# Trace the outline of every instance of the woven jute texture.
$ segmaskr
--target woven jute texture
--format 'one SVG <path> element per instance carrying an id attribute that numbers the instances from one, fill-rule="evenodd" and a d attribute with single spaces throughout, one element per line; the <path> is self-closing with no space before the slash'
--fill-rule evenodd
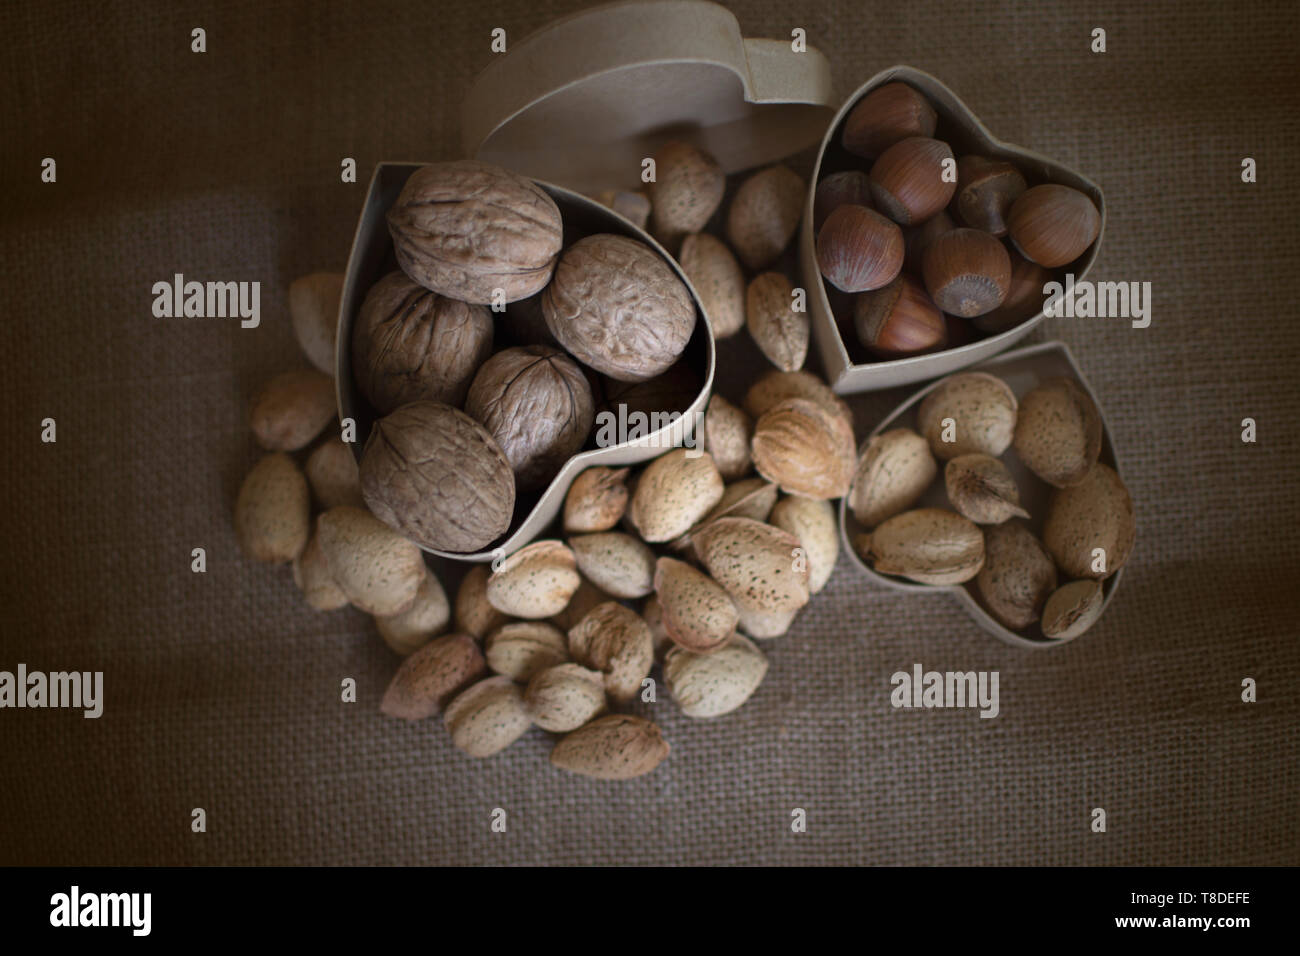
<path id="1" fill-rule="evenodd" d="M 830 57 L 840 98 L 884 67 L 905 62 L 942 78 L 999 137 L 1053 156 L 1102 184 L 1110 219 L 1093 278 L 1153 283 L 1152 325 L 1136 331 L 1125 320 L 1049 319 L 1032 340 L 1065 340 L 1099 395 L 1139 513 L 1138 546 L 1110 611 L 1088 636 L 1051 653 L 1015 650 L 982 633 L 948 595 L 902 595 L 873 586 L 842 558 L 831 582 L 769 651 L 771 673 L 743 709 L 715 721 L 687 721 L 664 694 L 653 709 L 674 751 L 653 775 L 625 784 L 594 782 L 550 768 L 548 737 L 535 730 L 496 759 L 476 762 L 453 750 L 438 719 L 408 726 L 380 717 L 376 702 L 397 664 L 364 614 L 307 610 L 285 570 L 256 566 L 237 552 L 230 515 L 240 480 L 258 455 L 246 425 L 249 398 L 274 372 L 303 364 L 287 321 L 286 287 L 300 273 L 343 268 L 370 171 L 379 160 L 435 160 L 459 156 L 458 105 L 498 25 L 514 39 L 584 5 L 566 0 L 416 3 L 81 4 L 53 1 L 0 4 L 3 203 L 0 322 L 3 525 L 0 669 L 104 671 L 104 716 L 92 721 L 70 710 L 0 710 L 0 864 L 1300 864 L 1300 638 L 1298 313 L 1300 110 L 1296 4 L 1150 3 L 734 3 L 746 35 L 788 37 L 795 26 Z M 180 272 L 191 278 L 262 282 L 263 324 L 153 318 L 151 285 Z M 892 709 L 889 675 L 918 663 L 935 670 L 998 670 L 1002 712 Z M 862 435 L 912 391 L 900 389 L 853 400 Z M 751 354 L 728 364 L 732 384 L 758 368 Z M 338 181 L 345 156 L 357 158 L 360 184 Z M 339 702 L 343 678 L 356 678 L 358 703 Z M 1258 161 L 1258 183 L 1241 183 L 1242 158 Z M 57 183 L 40 182 L 42 158 L 57 159 Z M 206 29 L 207 53 L 190 52 L 192 28 Z M 1258 681 L 1258 703 L 1241 702 L 1242 679 Z M 194 547 L 208 551 L 207 573 L 190 572 Z M 57 420 L 57 443 L 40 442 L 42 419 Z M 1093 28 L 1107 30 L 1106 53 L 1089 52 Z M 1241 442 L 1244 417 L 1258 422 L 1258 442 Z M 1092 808 L 1106 809 L 1107 832 L 1091 832 Z M 192 809 L 206 810 L 207 833 L 191 832 Z M 794 809 L 807 811 L 807 833 L 790 832 Z M 507 832 L 490 830 L 495 807 L 507 811 Z"/>

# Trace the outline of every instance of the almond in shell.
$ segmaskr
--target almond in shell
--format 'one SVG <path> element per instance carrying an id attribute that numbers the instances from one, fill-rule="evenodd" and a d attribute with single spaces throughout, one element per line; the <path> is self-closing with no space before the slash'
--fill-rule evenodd
<path id="1" fill-rule="evenodd" d="M 693 535 L 694 546 L 712 577 L 729 593 L 741 611 L 748 607 L 769 612 L 787 612 L 797 610 L 809 601 L 808 574 L 806 563 L 799 567 L 800 543 L 793 535 L 767 524 L 745 518 L 725 517 L 709 523 Z"/>
<path id="2" fill-rule="evenodd" d="M 779 369 L 789 372 L 802 368 L 806 359 L 810 333 L 810 323 L 806 311 L 794 311 L 793 284 L 786 276 L 778 272 L 767 272 L 759 275 L 751 281 L 746 291 L 745 306 L 745 323 L 752 338 L 769 361 Z"/>
<path id="3" fill-rule="evenodd" d="M 602 467 L 588 468 L 577 477 L 566 496 L 563 521 L 564 529 L 567 533 L 589 533 L 605 531 L 616 526 L 626 510 L 629 494 L 626 482 L 629 472 L 627 468 L 614 469 Z"/>
<path id="4" fill-rule="evenodd" d="M 1072 639 L 1086 632 L 1100 618 L 1105 601 L 1101 583 L 1095 580 L 1085 579 L 1070 582 L 1057 589 L 1048 599 L 1043 609 L 1041 626 L 1045 637 L 1062 641 Z"/>
<path id="5" fill-rule="evenodd" d="M 724 483 L 710 455 L 706 453 L 695 454 L 689 449 L 677 448 L 652 461 L 637 480 L 629 511 L 630 521 L 645 541 L 654 543 L 670 541 L 687 532 L 717 504 L 724 492 Z"/>
<path id="6" fill-rule="evenodd" d="M 726 222 L 726 236 L 731 246 L 748 269 L 757 271 L 768 267 L 780 256 L 793 237 L 798 226 L 807 192 L 806 184 L 801 177 L 783 165 L 776 165 L 753 174 L 742 183 L 731 201 Z"/>
<path id="7" fill-rule="evenodd" d="M 670 749 L 657 726 L 644 718 L 629 715 L 615 714 L 599 718 L 570 733 L 559 742 L 551 753 L 551 764 L 573 773 L 605 780 L 627 780 L 652 772 L 668 756 Z"/>
<path id="8" fill-rule="evenodd" d="M 977 589 L 987 608 L 1000 623 L 1013 630 L 1020 630 L 1037 621 L 1050 594 L 1056 589 L 1057 575 L 1051 557 L 1038 539 L 1020 521 L 1008 521 L 985 529 L 985 562 L 975 579 Z"/>
<path id="9" fill-rule="evenodd" d="M 710 321 L 715 339 L 723 339 L 736 334 L 745 323 L 745 280 L 739 264 L 723 241 L 707 233 L 696 233 L 686 237 L 682 244 L 679 260 L 683 271 L 695 289 Z"/>
<path id="10" fill-rule="evenodd" d="M 805 370 L 788 372 L 773 370 L 766 373 L 755 382 L 746 393 L 743 403 L 744 410 L 752 419 L 757 419 L 774 406 L 788 399 L 801 398 L 812 401 L 834 414 L 843 417 L 851 429 L 853 423 L 851 411 L 846 403 L 841 399 L 817 376 Z"/>
<path id="11" fill-rule="evenodd" d="M 984 536 L 979 527 L 963 516 L 943 509 L 925 508 L 906 512 L 888 519 L 873 531 L 867 544 L 875 570 L 880 573 L 900 576 L 919 583 L 942 586 L 962 583 L 976 576 L 984 563 Z"/>
<path id="12" fill-rule="evenodd" d="M 750 443 L 753 430 L 753 421 L 745 412 L 721 396 L 716 394 L 711 397 L 704 419 L 704 444 L 724 481 L 734 481 L 748 474 L 751 469 Z"/>
<path id="13" fill-rule="evenodd" d="M 305 549 L 293 562 L 293 580 L 302 592 L 306 603 L 316 610 L 325 611 L 335 610 L 345 606 L 349 603 L 346 595 L 332 576 L 316 535 L 312 536 Z"/>
<path id="14" fill-rule="evenodd" d="M 1102 442 L 1102 424 L 1100 412 L 1087 392 L 1073 379 L 1061 377 L 1047 380 L 1021 397 L 1013 441 L 1013 446 L 1021 461 L 1042 480 L 1056 487 L 1068 487 L 1080 483 L 1098 459 Z"/>
<path id="15" fill-rule="evenodd" d="M 788 532 L 797 538 L 807 557 L 810 593 L 817 594 L 829 580 L 839 554 L 839 537 L 835 511 L 828 501 L 786 495 L 774 506 L 768 519 L 772 525 Z"/>
<path id="16" fill-rule="evenodd" d="M 980 453 L 973 453 L 950 459 L 944 469 L 945 486 L 949 499 L 958 512 L 978 524 L 998 525 L 1014 517 L 1027 518 L 1029 514 L 1020 505 L 1019 490 L 1012 475 L 999 459 Z"/>
<path id="17" fill-rule="evenodd" d="M 292 561 L 306 548 L 311 531 L 310 510 L 310 495 L 305 478 L 293 460 L 284 453 L 272 453 L 263 457 L 248 474 L 242 484 L 236 501 L 234 518 L 236 535 L 240 548 L 248 556 L 263 563 L 282 564 Z"/>
<path id="18" fill-rule="evenodd" d="M 317 520 L 317 532 L 322 550 L 334 578 L 354 606 L 373 615 L 394 615 L 406 610 L 414 603 L 426 574 L 422 553 L 416 545 L 364 510 L 342 505 L 322 513 Z"/>
<path id="19" fill-rule="evenodd" d="M 911 508 L 930 485 L 937 474 L 937 464 L 924 437 L 909 429 L 898 427 L 871 437 L 859 458 L 849 495 L 848 503 L 857 521 L 867 528 L 874 528 L 882 522 Z"/>
<path id="20" fill-rule="evenodd" d="M 564 543 L 556 540 L 544 540 L 530 544 L 506 558 L 487 580 L 486 598 L 494 608 L 509 616 L 533 620 L 549 617 L 562 611 L 581 583 L 574 554 Z"/>
<path id="21" fill-rule="evenodd" d="M 620 705 L 629 703 L 640 693 L 642 681 L 649 673 L 654 661 L 653 640 L 648 626 L 637 613 L 616 602 L 606 602 L 591 610 L 568 634 L 568 650 L 576 661 L 601 672 L 604 676 L 606 692 L 613 703 Z"/>
<path id="22" fill-rule="evenodd" d="M 508 621 L 508 617 L 490 604 L 487 599 L 486 590 L 491 571 L 487 564 L 475 564 L 467 571 L 458 588 L 455 604 L 455 629 L 481 639 Z"/>
<path id="23" fill-rule="evenodd" d="M 521 682 L 528 682 L 538 671 L 569 661 L 566 636 L 552 625 L 539 621 L 519 621 L 505 624 L 487 637 L 484 647 L 488 667 L 494 672 Z"/>
<path id="24" fill-rule="evenodd" d="M 1128 560 L 1135 543 L 1136 519 L 1132 499 L 1123 482 L 1111 467 L 1098 462 L 1080 484 L 1054 491 L 1049 502 L 1042 539 L 1060 569 L 1069 577 L 1103 579 L 1118 571 Z"/>
<path id="25" fill-rule="evenodd" d="M 686 649 L 703 654 L 717 649 L 727 642 L 736 629 L 739 618 L 734 602 L 719 584 L 687 563 L 669 557 L 661 557 L 657 561 L 654 584 L 664 631 L 672 641 Z"/>
<path id="26" fill-rule="evenodd" d="M 569 538 L 569 545 L 575 556 L 579 571 L 598 588 L 614 598 L 633 599 L 643 597 L 652 592 L 655 564 L 655 554 L 647 545 L 630 535 L 620 532 L 602 532 Z"/>
<path id="27" fill-rule="evenodd" d="M 382 638 L 395 653 L 406 656 L 428 643 L 432 638 L 446 629 L 450 620 L 450 607 L 444 590 L 434 574 L 426 569 L 425 576 L 419 587 L 414 603 L 406 610 L 395 615 L 375 617 L 376 624 Z"/>
<path id="28" fill-rule="evenodd" d="M 388 716 L 409 720 L 417 720 L 429 717 L 464 687 L 485 673 L 484 659 L 472 637 L 464 634 L 450 634 L 433 640 L 406 658 L 388 685 L 380 705 L 381 712 Z"/>
<path id="29" fill-rule="evenodd" d="M 767 659 L 753 643 L 741 635 L 735 635 L 721 648 L 707 654 L 696 653 L 679 646 L 667 652 L 664 664 L 664 674 L 667 687 L 680 708 L 688 716 L 698 718 L 716 717 L 736 710 L 749 699 L 761 683 L 768 669 Z"/>
<path id="30" fill-rule="evenodd" d="M 520 689 L 509 677 L 497 676 L 481 680 L 460 693 L 447 706 L 444 712 L 444 721 L 454 745 L 468 755 L 481 758 L 495 755 L 525 734 L 531 725 L 531 720 Z"/>
<path id="31" fill-rule="evenodd" d="M 855 444 L 851 427 L 845 419 L 806 399 L 795 398 L 784 401 L 769 409 L 757 420 L 751 450 L 756 468 L 761 475 L 779 486 L 784 492 L 814 499 L 842 498 L 848 491 L 855 468 Z"/>
<path id="32" fill-rule="evenodd" d="M 523 696 L 533 722 L 547 732 L 566 733 L 576 729 L 605 711 L 606 700 L 602 674 L 574 663 L 566 663 L 540 670 L 530 681 Z"/>
<path id="33" fill-rule="evenodd" d="M 964 372 L 949 377 L 941 382 L 923 399 L 918 412 L 918 429 L 927 440 L 934 455 L 942 460 L 977 452 L 997 457 L 1010 446 L 1016 426 L 1018 403 L 1010 387 L 998 377 L 982 372 Z"/>

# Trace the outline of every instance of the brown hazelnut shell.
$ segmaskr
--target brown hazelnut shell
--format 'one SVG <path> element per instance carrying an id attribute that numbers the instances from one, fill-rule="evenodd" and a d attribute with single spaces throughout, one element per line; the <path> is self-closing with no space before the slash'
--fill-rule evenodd
<path id="1" fill-rule="evenodd" d="M 879 288 L 894 280 L 901 270 L 904 252 L 903 238 L 899 227 L 881 214 L 864 206 L 843 205 L 831 213 L 817 236 L 816 245 L 817 260 L 823 277 L 838 289 L 847 292 L 862 292 Z"/>
<path id="2" fill-rule="evenodd" d="M 1013 251 L 1009 253 L 1011 261 L 1011 276 L 1009 290 L 1001 305 L 989 312 L 973 318 L 970 322 L 980 331 L 990 334 L 996 334 L 1012 328 L 1035 315 L 1042 309 L 1045 298 L 1043 286 L 1051 280 L 1051 272 Z"/>
<path id="3" fill-rule="evenodd" d="M 849 152 L 864 158 L 875 158 L 899 140 L 913 136 L 933 137 L 937 123 L 937 114 L 923 95 L 904 83 L 895 81 L 883 85 L 867 93 L 852 109 L 846 119 L 841 137 L 842 146 Z"/>
<path id="4" fill-rule="evenodd" d="M 871 208 L 872 204 L 869 175 L 863 170 L 844 170 L 825 177 L 818 183 L 814 198 L 814 230 L 820 230 L 826 219 L 837 207 L 848 204 L 865 206 Z"/>
<path id="5" fill-rule="evenodd" d="M 900 274 L 894 281 L 879 290 L 863 293 L 855 298 L 854 323 L 860 342 L 873 353 L 886 358 L 915 354 L 943 345 L 947 337 L 944 317 L 918 281 L 906 274 Z"/>
<path id="6" fill-rule="evenodd" d="M 893 144 L 873 164 L 870 174 L 872 194 L 875 207 L 901 225 L 917 225 L 932 217 L 949 205 L 958 184 L 943 179 L 944 161 L 954 159 L 951 149 L 946 142 L 926 137 L 910 137 Z"/>
<path id="7" fill-rule="evenodd" d="M 984 231 L 1000 238 L 1008 232 L 1006 220 L 1013 202 L 1028 189 L 1024 175 L 1012 163 L 976 155 L 962 156 L 958 161 L 958 183 L 955 201 L 957 215 L 966 226 Z"/>
<path id="8" fill-rule="evenodd" d="M 1090 198 L 1080 191 L 1058 184 L 1043 184 L 1027 190 L 1012 205 L 1008 223 L 1009 234 L 1017 249 L 1027 258 L 1047 268 L 1054 269 L 1071 263 L 1086 251 L 1100 233 L 1100 214 Z"/>
<path id="9" fill-rule="evenodd" d="M 990 312 L 1003 302 L 1009 290 L 1011 273 L 1010 257 L 1006 249 L 998 240 L 987 233 L 969 228 L 959 228 L 937 237 L 930 245 L 923 258 L 923 270 L 926 288 L 937 306 L 945 312 L 967 318 Z"/>

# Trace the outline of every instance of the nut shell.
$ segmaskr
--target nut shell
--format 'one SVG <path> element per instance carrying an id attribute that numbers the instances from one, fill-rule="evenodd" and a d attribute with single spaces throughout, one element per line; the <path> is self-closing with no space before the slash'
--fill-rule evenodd
<path id="1" fill-rule="evenodd" d="M 1136 520 L 1132 499 L 1123 482 L 1112 468 L 1098 461 L 1080 484 L 1054 491 L 1049 502 L 1042 539 L 1060 569 L 1071 578 L 1104 579 L 1122 568 L 1130 556 L 1135 542 Z M 1095 548 L 1105 551 L 1105 570 L 1093 570 Z"/>
<path id="2" fill-rule="evenodd" d="M 307 546 L 311 530 L 310 496 L 305 478 L 289 455 L 277 452 L 262 457 L 244 479 L 235 504 L 234 521 L 237 540 L 244 554 L 257 561 L 274 564 L 283 564 L 294 560 Z"/>
<path id="3" fill-rule="evenodd" d="M 1007 234 L 1007 221 L 1012 203 L 1029 188 L 1023 174 L 1010 162 L 969 154 L 958 161 L 958 180 L 955 204 L 957 213 L 965 225 L 1001 237 Z"/>
<path id="4" fill-rule="evenodd" d="M 711 155 L 689 144 L 679 141 L 669 141 L 654 153 L 656 180 L 646 186 L 652 208 L 650 213 L 656 237 L 671 247 L 681 236 L 702 230 L 721 204 L 726 185 L 725 173 Z"/>
<path id="5" fill-rule="evenodd" d="M 430 400 L 460 407 L 475 373 L 492 352 L 493 320 L 486 306 L 472 305 L 434 293 L 414 282 L 399 270 L 385 276 L 368 291 L 352 331 L 352 372 L 360 390 L 381 415 L 413 401 Z"/>
<path id="6" fill-rule="evenodd" d="M 295 370 L 275 376 L 255 398 L 250 415 L 250 424 L 258 444 L 265 449 L 276 451 L 295 451 L 308 445 L 336 415 L 336 409 L 333 378 L 316 370 Z"/>
<path id="7" fill-rule="evenodd" d="M 579 587 L 580 580 L 573 552 L 562 542 L 554 540 L 541 540 L 528 545 L 506 558 L 489 577 L 486 587 L 486 597 L 492 606 L 506 615 L 531 620 L 539 620 L 562 612 Z"/>
<path id="8" fill-rule="evenodd" d="M 616 526 L 625 513 L 629 497 L 626 481 L 629 473 L 627 468 L 615 469 L 593 466 L 578 475 L 566 496 L 563 521 L 564 530 L 568 533 L 588 533 L 606 531 Z"/>
<path id="9" fill-rule="evenodd" d="M 1101 225 L 1100 214 L 1090 198 L 1077 190 L 1058 184 L 1045 184 L 1030 188 L 1019 197 L 1012 206 L 1008 222 L 1009 235 L 1018 250 L 1027 258 L 1049 269 L 1059 268 L 1072 262 L 1084 253 L 1099 236 Z"/>
<path id="10" fill-rule="evenodd" d="M 592 430 L 596 408 L 589 383 L 579 367 L 561 351 L 542 345 L 509 348 L 493 356 L 478 370 L 469 389 L 464 411 L 487 429 L 513 469 L 517 490 L 532 491 L 548 484 L 570 457 L 581 450 Z"/>
<path id="11" fill-rule="evenodd" d="M 353 604 L 360 609 L 374 615 L 393 615 L 408 610 L 416 600 L 427 571 L 420 549 L 383 522 L 362 509 L 345 506 L 323 512 L 317 519 L 317 535 L 332 576 Z"/>
<path id="12" fill-rule="evenodd" d="M 772 509 L 769 520 L 772 525 L 795 536 L 807 555 L 810 594 L 817 594 L 828 583 L 839 553 L 839 537 L 835 511 L 828 501 L 793 496 L 782 497 Z"/>
<path id="13" fill-rule="evenodd" d="M 390 682 L 381 701 L 380 710 L 387 716 L 408 720 L 418 720 L 430 717 L 452 697 L 486 672 L 484 660 L 473 637 L 463 634 L 449 634 L 429 642 L 406 658 Z"/>
<path id="14" fill-rule="evenodd" d="M 292 568 L 294 582 L 302 592 L 306 603 L 315 610 L 328 611 L 339 609 L 349 604 L 348 598 L 334 579 L 320 546 L 318 537 L 313 534 L 306 547 L 293 561 Z"/>
<path id="15" fill-rule="evenodd" d="M 510 463 L 489 432 L 470 416 L 445 404 L 423 401 L 406 405 L 374 423 L 361 459 L 360 476 L 364 500 L 373 514 L 424 548 L 464 553 L 483 549 L 507 531 L 515 504 L 515 482 Z"/>
<path id="16" fill-rule="evenodd" d="M 857 293 L 880 288 L 890 283 L 899 275 L 904 260 L 905 244 L 899 227 L 880 213 L 863 205 L 841 205 L 830 214 L 816 237 L 816 257 L 819 269 L 824 279 L 842 292 Z"/>
<path id="17" fill-rule="evenodd" d="M 1046 284 L 1051 281 L 1051 273 L 1038 264 L 1031 262 L 1013 251 L 1010 255 L 1011 263 L 1011 277 L 1007 295 L 998 307 L 971 320 L 974 327 L 988 334 L 996 334 L 1014 327 L 1036 315 L 1043 310 L 1046 297 L 1043 291 Z"/>
<path id="18" fill-rule="evenodd" d="M 304 471 L 312 491 L 316 505 L 322 510 L 344 505 L 359 507 L 363 505 L 357 460 L 350 447 L 336 434 L 325 440 L 312 451 L 305 464 Z"/>
<path id="19" fill-rule="evenodd" d="M 1011 282 L 1011 261 L 1005 246 L 989 234 L 975 229 L 959 228 L 944 233 L 931 241 L 923 255 L 923 271 L 926 288 L 934 302 L 944 312 L 965 318 L 971 318 L 993 311 L 1005 301 Z"/>
<path id="20" fill-rule="evenodd" d="M 508 617 L 490 605 L 487 599 L 486 590 L 490 574 L 489 565 L 475 564 L 467 571 L 459 586 L 456 597 L 454 613 L 455 629 L 481 639 L 508 621 Z"/>
<path id="21" fill-rule="evenodd" d="M 295 336 L 304 354 L 315 368 L 332 377 L 335 371 L 335 347 L 340 303 L 344 277 L 343 273 L 317 272 L 298 278 L 291 283 L 289 290 L 289 313 Z"/>
<path id="22" fill-rule="evenodd" d="M 579 571 L 597 587 L 612 597 L 623 599 L 634 599 L 646 596 L 653 590 L 655 555 L 647 545 L 630 535 L 620 532 L 612 531 L 576 536 L 569 539 L 569 545 L 575 555 Z"/>
<path id="23" fill-rule="evenodd" d="M 638 696 L 643 680 L 649 673 L 654 661 L 653 639 L 649 627 L 637 613 L 616 602 L 607 602 L 594 607 L 568 634 L 569 652 L 575 660 L 604 674 L 605 691 L 610 700 L 617 705 L 626 705 Z"/>
<path id="24" fill-rule="evenodd" d="M 670 749 L 657 726 L 644 718 L 620 714 L 613 714 L 594 720 L 563 738 L 552 751 L 550 761 L 558 768 L 585 776 L 608 780 L 627 780 L 652 772 L 668 756 Z"/>
<path id="25" fill-rule="evenodd" d="M 946 142 L 928 137 L 916 136 L 898 141 L 885 150 L 871 167 L 870 176 L 872 196 L 876 209 L 901 225 L 919 225 L 943 210 L 951 201 L 957 186 L 956 180 L 946 181 L 944 177 L 945 163 L 955 160 L 952 151 Z"/>
<path id="26" fill-rule="evenodd" d="M 860 342 L 874 354 L 884 358 L 906 356 L 943 346 L 948 339 L 944 316 L 932 301 L 923 286 L 908 274 L 901 274 L 892 282 L 883 288 L 856 296 L 854 303 L 854 326 Z"/>
<path id="27" fill-rule="evenodd" d="M 712 578 L 726 590 L 742 613 L 748 608 L 774 613 L 796 611 L 809 601 L 808 574 L 806 566 L 800 570 L 795 560 L 800 544 L 793 534 L 748 518 L 724 517 L 709 523 L 692 536 L 697 552 Z"/>
<path id="28" fill-rule="evenodd" d="M 845 170 L 826 176 L 818 183 L 814 198 L 814 231 L 820 231 L 826 219 L 834 210 L 843 205 L 855 205 L 871 207 L 870 178 L 864 170 Z"/>
<path id="29" fill-rule="evenodd" d="M 563 225 L 556 203 L 535 183 L 503 168 L 469 159 L 423 166 L 412 174 L 386 216 L 398 264 L 413 281 L 443 296 L 473 304 L 492 304 L 496 290 L 501 290 L 506 303 L 525 298 L 541 290 L 551 278 L 562 245 Z"/>
<path id="30" fill-rule="evenodd" d="M 845 121 L 840 141 L 847 151 L 863 158 L 874 158 L 902 139 L 915 136 L 932 137 L 937 127 L 937 114 L 923 95 L 899 80 L 878 87 L 865 94 L 851 110 Z"/>
<path id="31" fill-rule="evenodd" d="M 699 718 L 717 717 L 736 710 L 749 699 L 761 683 L 768 669 L 767 658 L 751 641 L 740 635 L 734 635 L 723 647 L 707 654 L 701 654 L 679 647 L 668 650 L 664 664 L 665 683 L 682 712 L 690 717 Z"/>
<path id="32" fill-rule="evenodd" d="M 744 411 L 720 395 L 715 393 L 710 400 L 705 414 L 704 427 L 704 445 L 713 460 L 720 475 L 725 481 L 733 481 L 749 473 L 752 466 L 750 446 L 753 430 L 753 421 Z"/>
<path id="33" fill-rule="evenodd" d="M 923 399 L 918 412 L 918 429 L 926 438 L 934 455 L 942 461 L 977 451 L 997 458 L 1010 446 L 1016 425 L 1018 404 L 1013 391 L 1000 379 L 987 373 L 967 372 L 953 375 L 942 381 Z M 945 440 L 945 419 L 952 419 L 954 427 L 951 442 Z"/>
<path id="34" fill-rule="evenodd" d="M 796 312 L 793 308 L 793 285 L 785 275 L 777 272 L 768 272 L 756 276 L 750 283 L 745 294 L 745 323 L 752 338 L 769 361 L 782 371 L 793 371 L 802 367 L 806 359 L 810 334 L 810 322 L 806 312 Z"/>
<path id="35" fill-rule="evenodd" d="M 376 616 L 375 621 L 378 631 L 389 648 L 399 655 L 406 656 L 428 643 L 433 637 L 446 629 L 450 620 L 450 606 L 444 590 L 434 573 L 426 569 L 425 576 L 418 589 L 415 601 L 408 609 L 395 615 Z"/>
<path id="36" fill-rule="evenodd" d="M 1044 636 L 1051 639 L 1063 641 L 1072 639 L 1085 633 L 1100 617 L 1106 601 L 1101 583 L 1093 580 L 1079 580 L 1069 582 L 1056 590 L 1048 599 L 1043 609 L 1041 625 Z"/>
<path id="37" fill-rule="evenodd" d="M 1057 585 L 1057 574 L 1050 555 L 1039 541 L 1020 521 L 1008 522 L 985 529 L 985 562 L 975 579 L 976 588 L 989 611 L 1002 624 L 1012 630 L 1020 630 L 1039 620 L 1044 604 Z"/>
<path id="38" fill-rule="evenodd" d="M 1022 396 L 1012 445 L 1021 461 L 1037 476 L 1054 487 L 1067 487 L 1082 482 L 1098 459 L 1102 443 L 1102 424 L 1100 412 L 1087 392 L 1072 379 L 1061 377 L 1046 381 Z"/>
<path id="39" fill-rule="evenodd" d="M 887 520 L 870 534 L 869 547 L 874 569 L 880 573 L 900 576 L 924 584 L 943 586 L 962 583 L 976 576 L 984 563 L 984 536 L 979 527 L 960 515 L 942 509 L 924 508 L 902 513 Z"/>
<path id="40" fill-rule="evenodd" d="M 926 440 L 911 429 L 897 428 L 880 433 L 869 440 L 858 462 L 849 494 L 849 506 L 858 522 L 867 528 L 873 528 L 886 520 L 911 508 L 931 484 L 938 473 L 937 464 Z"/>
<path id="41" fill-rule="evenodd" d="M 980 453 L 957 456 L 947 462 L 944 473 L 945 486 L 950 501 L 958 512 L 977 524 L 998 525 L 1014 517 L 1027 518 L 1028 514 L 1020 505 L 1019 490 L 1012 475 L 999 459 Z"/>
<path id="42" fill-rule="evenodd" d="M 670 541 L 686 533 L 716 505 L 724 494 L 724 483 L 710 455 L 703 453 L 693 457 L 689 449 L 677 448 L 655 459 L 643 472 L 637 482 L 628 514 L 632 524 L 646 542 L 656 543 Z"/>
<path id="43" fill-rule="evenodd" d="M 851 426 L 840 416 L 807 399 L 796 398 L 787 400 L 766 411 L 756 422 L 751 448 L 755 466 L 759 473 L 787 493 L 817 499 L 840 498 L 848 492 L 855 466 L 855 445 Z"/>
<path id="44" fill-rule="evenodd" d="M 755 420 L 776 405 L 790 398 L 803 398 L 814 402 L 828 411 L 841 417 L 852 427 L 852 415 L 848 405 L 814 374 L 803 370 L 788 372 L 773 370 L 766 373 L 749 389 L 744 398 L 743 406 L 746 413 Z"/>
<path id="45" fill-rule="evenodd" d="M 560 259 L 553 280 L 542 294 L 542 308 L 548 328 L 562 346 L 584 364 L 618 381 L 643 381 L 666 371 L 683 352 L 694 328 L 697 314 L 690 293 L 672 269 L 648 246 L 623 236 L 596 234 L 575 242 Z"/>
<path id="46" fill-rule="evenodd" d="M 454 746 L 471 756 L 481 758 L 491 756 L 503 750 L 526 733 L 531 725 L 531 720 L 520 689 L 509 677 L 497 676 L 483 679 L 464 690 L 449 703 L 444 712 L 444 720 Z"/>
<path id="47" fill-rule="evenodd" d="M 530 680 L 524 694 L 525 704 L 534 723 L 548 732 L 563 733 L 575 730 L 605 711 L 606 701 L 602 674 L 574 663 L 565 663 L 541 670 Z"/>
<path id="48" fill-rule="evenodd" d="M 484 644 L 485 655 L 488 667 L 494 672 L 525 683 L 542 670 L 567 662 L 569 657 L 565 635 L 552 625 L 539 621 L 516 621 L 505 624 L 489 635 Z"/>
<path id="49" fill-rule="evenodd" d="M 664 631 L 675 644 L 701 654 L 710 652 L 724 645 L 735 631 L 739 618 L 735 605 L 723 587 L 687 563 L 662 556 L 655 565 L 654 586 Z"/>
<path id="50" fill-rule="evenodd" d="M 694 287 L 709 318 L 714 338 L 720 340 L 736 334 L 745 323 L 746 307 L 744 275 L 737 260 L 722 241 L 706 232 L 687 235 L 682 244 L 679 259 L 683 271 Z"/>
<path id="51" fill-rule="evenodd" d="M 750 271 L 758 271 L 769 267 L 790 243 L 798 226 L 807 192 L 806 181 L 787 167 L 776 165 L 753 174 L 741 184 L 731 202 L 726 221 L 726 237 L 739 258 Z"/>

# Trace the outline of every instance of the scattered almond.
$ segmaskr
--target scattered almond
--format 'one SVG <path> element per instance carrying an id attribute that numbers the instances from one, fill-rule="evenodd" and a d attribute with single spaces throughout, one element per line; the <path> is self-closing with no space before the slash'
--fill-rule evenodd
<path id="1" fill-rule="evenodd" d="M 390 682 L 380 704 L 380 711 L 388 716 L 409 720 L 419 720 L 431 716 L 450 698 L 485 672 L 484 659 L 472 637 L 464 634 L 450 634 L 433 640 L 406 658 Z"/>
<path id="2" fill-rule="evenodd" d="M 599 718 L 569 734 L 558 743 L 551 753 L 551 762 L 554 766 L 581 775 L 609 780 L 627 780 L 652 772 L 668 755 L 670 749 L 658 727 L 644 718 L 618 714 Z"/>

